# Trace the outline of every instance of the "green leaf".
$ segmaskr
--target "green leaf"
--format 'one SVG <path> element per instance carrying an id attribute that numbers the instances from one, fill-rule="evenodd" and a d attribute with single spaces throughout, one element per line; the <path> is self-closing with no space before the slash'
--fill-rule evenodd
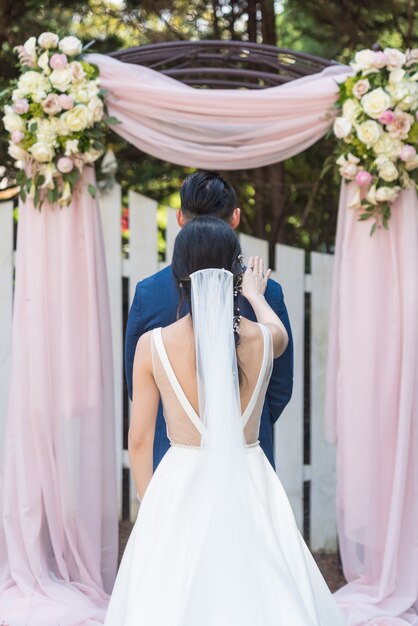
<path id="1" fill-rule="evenodd" d="M 119 124 L 122 122 L 117 118 L 113 116 L 110 116 L 106 118 L 106 123 L 109 125 L 114 125 Z"/>
<path id="2" fill-rule="evenodd" d="M 48 202 L 51 204 L 53 204 L 54 200 L 54 189 L 48 189 L 47 196 Z"/>
<path id="3" fill-rule="evenodd" d="M 93 198 L 97 198 L 96 197 L 97 192 L 96 187 L 91 184 L 89 184 L 88 187 L 88 191 Z"/>
<path id="4" fill-rule="evenodd" d="M 374 232 L 375 233 L 377 226 L 377 222 L 375 222 L 371 228 L 370 232 L 370 236 L 373 236 Z"/>

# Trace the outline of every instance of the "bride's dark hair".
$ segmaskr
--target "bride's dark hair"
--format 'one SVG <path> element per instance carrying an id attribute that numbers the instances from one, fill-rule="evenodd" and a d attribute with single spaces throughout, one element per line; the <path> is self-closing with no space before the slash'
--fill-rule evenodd
<path id="1" fill-rule="evenodd" d="M 172 265 L 173 275 L 180 293 L 179 313 L 183 308 L 185 300 L 191 311 L 191 282 L 190 275 L 197 271 L 210 268 L 223 268 L 233 273 L 234 293 L 234 315 L 236 320 L 240 316 L 238 297 L 239 285 L 242 278 L 243 269 L 241 248 L 238 237 L 230 225 L 221 219 L 207 215 L 197 217 L 187 222 L 176 238 L 174 247 Z M 235 344 L 239 344 L 239 334 L 235 331 Z"/>

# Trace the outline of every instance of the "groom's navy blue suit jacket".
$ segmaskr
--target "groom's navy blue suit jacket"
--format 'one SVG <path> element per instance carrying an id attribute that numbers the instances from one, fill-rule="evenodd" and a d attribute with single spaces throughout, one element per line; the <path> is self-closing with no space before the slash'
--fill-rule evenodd
<path id="1" fill-rule="evenodd" d="M 126 331 L 125 350 L 125 364 L 129 395 L 132 400 L 132 383 L 133 363 L 137 341 L 142 334 L 157 327 L 165 327 L 176 321 L 179 297 L 170 265 L 161 271 L 138 283 L 129 314 Z M 262 413 L 260 431 L 260 444 L 270 462 L 274 467 L 273 446 L 273 426 L 291 397 L 293 381 L 293 345 L 290 324 L 281 286 L 270 278 L 265 294 L 266 300 L 280 318 L 287 330 L 289 337 L 289 343 L 283 355 L 274 361 L 273 371 L 268 388 Z M 156 424 L 154 444 L 154 469 L 159 463 L 169 447 L 162 407 L 160 402 Z M 254 311 L 243 297 L 240 305 L 241 315 L 256 322 Z"/>

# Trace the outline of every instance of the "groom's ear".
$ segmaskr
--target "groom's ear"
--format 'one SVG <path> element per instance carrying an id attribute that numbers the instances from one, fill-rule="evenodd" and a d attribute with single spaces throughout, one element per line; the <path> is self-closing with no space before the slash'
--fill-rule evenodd
<path id="1" fill-rule="evenodd" d="M 184 226 L 186 222 L 184 214 L 182 211 L 183 210 L 177 210 L 176 213 L 177 220 L 178 226 L 182 229 Z"/>
<path id="2" fill-rule="evenodd" d="M 234 229 L 236 229 L 239 225 L 241 217 L 241 209 L 239 208 L 235 208 L 230 221 L 230 226 Z"/>

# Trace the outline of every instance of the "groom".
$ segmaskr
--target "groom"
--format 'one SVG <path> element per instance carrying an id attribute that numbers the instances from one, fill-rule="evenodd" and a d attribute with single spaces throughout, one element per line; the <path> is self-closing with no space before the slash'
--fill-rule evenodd
<path id="1" fill-rule="evenodd" d="M 161 271 L 138 283 L 127 322 L 125 347 L 125 364 L 129 395 L 132 400 L 132 381 L 133 363 L 137 341 L 142 334 L 157 327 L 164 327 L 176 321 L 179 298 L 172 274 L 171 265 Z M 290 324 L 281 286 L 270 278 L 265 294 L 266 299 L 286 327 L 289 338 L 289 343 L 283 355 L 274 361 L 273 371 L 267 392 L 261 418 L 260 435 L 260 444 L 270 462 L 274 468 L 273 447 L 273 426 L 291 397 L 293 380 L 293 345 Z M 181 210 L 177 212 L 178 225 L 182 228 L 187 221 L 200 215 L 209 215 L 223 219 L 234 229 L 239 225 L 240 215 L 235 192 L 231 186 L 216 173 L 199 171 L 187 177 L 183 183 L 180 191 L 181 203 Z M 160 403 L 156 424 L 154 444 L 154 470 L 169 447 L 162 407 Z M 243 316 L 255 321 L 255 315 L 249 303 L 244 299 L 239 307 Z M 183 310 L 181 317 L 189 311 Z"/>

